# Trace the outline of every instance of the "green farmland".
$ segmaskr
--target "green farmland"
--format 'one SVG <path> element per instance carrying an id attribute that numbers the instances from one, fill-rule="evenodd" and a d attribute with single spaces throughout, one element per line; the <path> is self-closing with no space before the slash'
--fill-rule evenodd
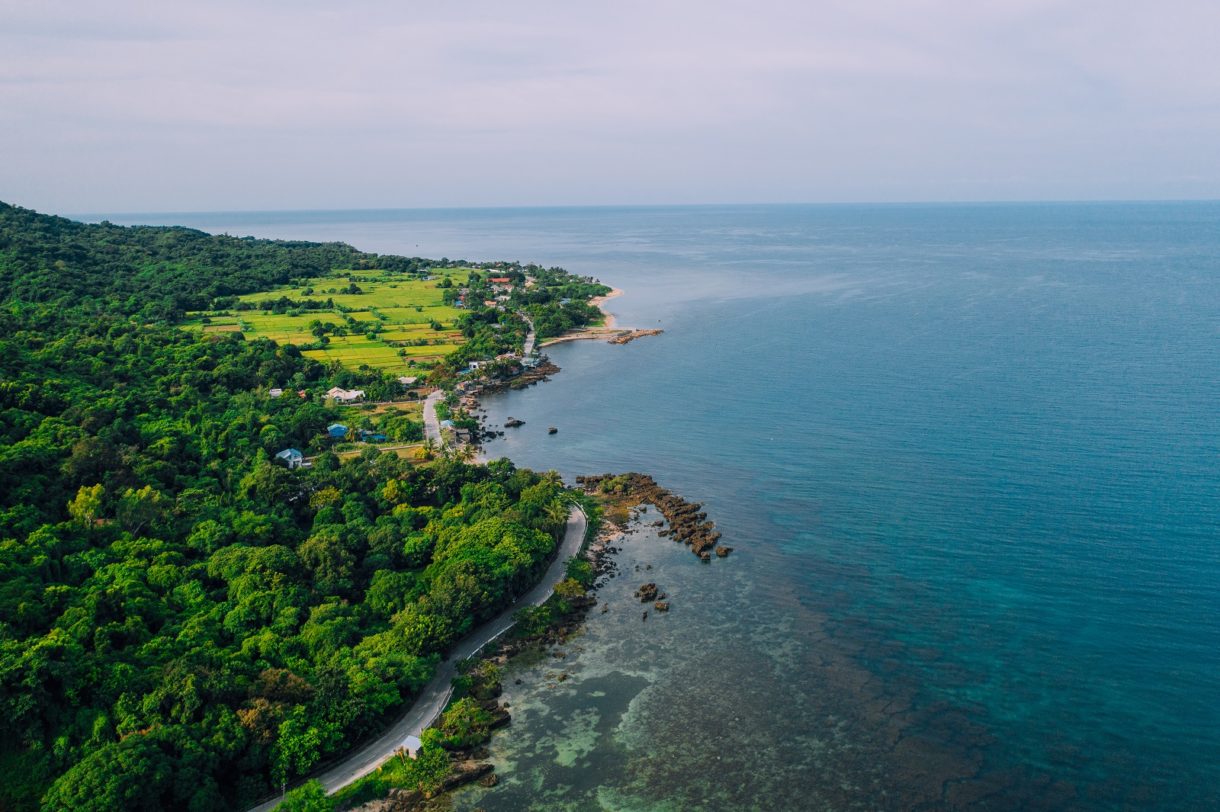
<path id="1" fill-rule="evenodd" d="M 449 276 L 454 287 L 465 283 L 470 269 L 438 269 L 431 280 L 373 270 L 335 271 L 331 275 L 306 279 L 303 284 L 242 296 L 237 307 L 219 311 L 190 313 L 183 327 L 206 332 L 241 332 L 248 337 L 265 337 L 282 343 L 308 347 L 302 354 L 323 362 L 335 361 L 354 369 L 364 365 L 389 372 L 406 372 L 416 365 L 427 365 L 447 355 L 465 341 L 455 326 L 456 318 L 464 311 L 445 305 L 440 281 Z M 322 309 L 285 306 L 283 298 L 296 302 L 331 302 L 334 306 Z M 332 326 L 323 345 L 316 330 L 318 322 Z"/>

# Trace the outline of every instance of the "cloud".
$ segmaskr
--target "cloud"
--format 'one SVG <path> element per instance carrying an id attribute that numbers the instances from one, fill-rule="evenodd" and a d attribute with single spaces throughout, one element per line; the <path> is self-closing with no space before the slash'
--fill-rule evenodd
<path id="1" fill-rule="evenodd" d="M 103 5 L 0 2 L 0 151 L 0 197 L 53 210 L 186 209 L 696 201 L 1215 196 L 1220 192 L 1220 159 L 1212 146 L 1220 128 L 1220 58 L 1208 39 L 1220 19 L 1212 4 L 1180 0 L 1155 9 L 1143 3 L 1044 0 L 860 2 L 742 2 L 502 3 L 140 2 L 119 0 Z"/>

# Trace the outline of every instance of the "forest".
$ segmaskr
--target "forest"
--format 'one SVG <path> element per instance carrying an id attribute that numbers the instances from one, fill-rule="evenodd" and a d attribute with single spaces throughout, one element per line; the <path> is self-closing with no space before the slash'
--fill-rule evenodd
<path id="1" fill-rule="evenodd" d="M 213 236 L 187 229 L 82 224 L 0 203 L 0 684 L 0 808 L 16 810 L 243 809 L 379 728 L 429 677 L 442 652 L 474 624 L 496 612 L 537 578 L 562 531 L 570 497 L 557 476 L 519 470 L 506 460 L 475 467 L 447 454 L 423 467 L 371 448 L 347 462 L 321 449 L 309 467 L 289 471 L 272 460 L 283 446 L 308 447 L 337 416 L 321 395 L 329 386 L 386 385 L 381 373 L 325 367 L 290 347 L 231 333 L 195 334 L 174 326 L 186 310 L 341 268 L 375 267 L 411 274 L 430 261 L 363 254 L 348 246 Z M 264 392 L 272 382 L 306 396 L 270 398 Z"/>

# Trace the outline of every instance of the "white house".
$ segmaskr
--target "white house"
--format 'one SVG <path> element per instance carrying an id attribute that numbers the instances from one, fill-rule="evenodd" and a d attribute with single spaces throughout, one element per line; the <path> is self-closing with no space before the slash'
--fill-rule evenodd
<path id="1" fill-rule="evenodd" d="M 327 397 L 342 402 L 351 402 L 365 398 L 365 394 L 364 390 L 346 390 L 339 387 L 333 387 L 326 392 Z"/>
<path id="2" fill-rule="evenodd" d="M 396 380 L 405 388 L 409 388 L 415 385 L 418 381 L 418 377 L 406 376 L 401 376 Z"/>
<path id="3" fill-rule="evenodd" d="M 281 388 L 271 388 L 268 393 L 271 398 L 278 398 L 282 396 L 285 391 Z"/>

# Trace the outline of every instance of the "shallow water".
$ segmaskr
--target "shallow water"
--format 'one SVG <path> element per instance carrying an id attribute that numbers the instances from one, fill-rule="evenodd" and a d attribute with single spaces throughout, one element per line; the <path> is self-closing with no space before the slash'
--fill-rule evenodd
<path id="1" fill-rule="evenodd" d="M 639 534 L 626 543 L 625 574 L 602 593 L 612 611 L 595 615 L 563 660 L 529 667 L 509 693 L 516 719 L 492 746 L 502 785 L 462 795 L 462 808 L 684 809 L 899 808 L 975 805 L 987 808 L 1217 808 L 1220 773 L 1220 380 L 1220 205 L 1216 204 L 710 207 L 204 215 L 167 218 L 221 232 L 345 240 L 365 250 L 556 263 L 627 290 L 610 305 L 624 325 L 665 328 L 665 335 L 619 347 L 587 343 L 556 346 L 549 353 L 564 371 L 548 384 L 487 399 L 493 423 L 511 414 L 528 422 L 488 449 L 524 465 L 572 474 L 642 469 L 707 508 L 738 553 L 706 567 L 673 543 Z M 637 561 L 675 598 L 671 614 L 639 621 Z M 562 669 L 573 675 L 561 685 L 544 676 Z"/>

